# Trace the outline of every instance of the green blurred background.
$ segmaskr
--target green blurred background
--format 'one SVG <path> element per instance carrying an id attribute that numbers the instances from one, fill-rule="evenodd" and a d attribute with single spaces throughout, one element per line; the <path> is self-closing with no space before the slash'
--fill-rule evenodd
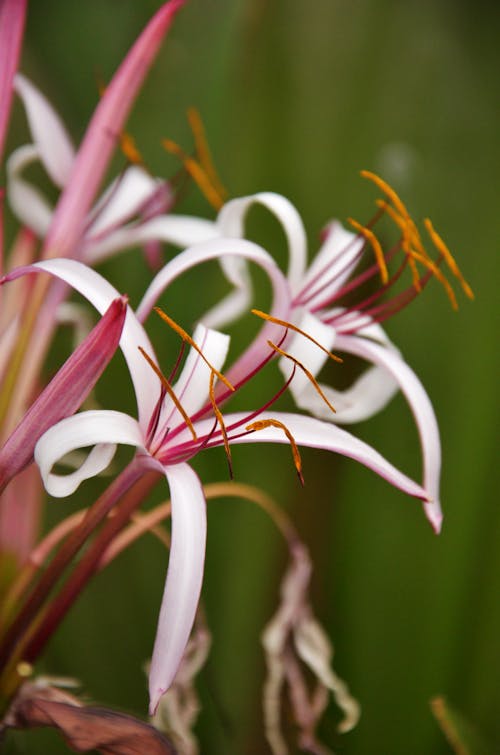
<path id="1" fill-rule="evenodd" d="M 439 419 L 443 445 L 442 499 L 446 517 L 442 536 L 434 537 L 418 506 L 355 463 L 324 453 L 304 453 L 305 489 L 299 489 L 286 449 L 238 448 L 234 454 L 236 479 L 265 487 L 291 513 L 314 557 L 313 606 L 336 645 L 335 665 L 363 706 L 362 718 L 354 732 L 340 737 L 334 729 L 340 715 L 332 703 L 321 732 L 334 751 L 347 754 L 434 755 L 451 752 L 429 711 L 429 699 L 441 693 L 482 731 L 491 752 L 500 752 L 500 528 L 498 461 L 494 456 L 494 431 L 498 425 L 495 299 L 499 228 L 495 187 L 500 166 L 498 137 L 499 7 L 482 0 L 314 0 L 192 0 L 178 17 L 128 124 L 152 172 L 169 176 L 177 166 L 160 148 L 160 139 L 167 135 L 189 148 L 191 140 L 184 111 L 193 104 L 201 111 L 221 176 L 233 196 L 268 189 L 285 194 L 294 202 L 304 219 L 313 253 L 321 227 L 332 217 L 370 217 L 374 192 L 357 174 L 362 167 L 379 172 L 398 189 L 417 219 L 429 215 L 448 242 L 477 295 L 472 304 L 463 297 L 455 314 L 437 283 L 387 328 L 427 388 Z M 198 681 L 204 707 L 198 728 L 202 753 L 265 753 L 260 700 L 265 668 L 258 635 L 275 608 L 287 552 L 270 522 L 250 504 L 224 501 L 209 504 L 209 539 L 203 600 L 214 639 L 210 662 Z M 147 704 L 143 664 L 151 650 L 166 564 L 165 554 L 153 540 L 143 540 L 91 585 L 46 653 L 40 670 L 79 678 L 91 699 L 143 715 Z M 50 96 L 77 142 L 97 99 L 97 77 L 107 80 L 159 2 L 155 0 L 45 0 L 30 6 L 23 69 Z M 380 416 L 353 429 L 408 473 L 421 474 L 417 434 L 405 402 L 398 396 Z M 185 284 L 174 287 L 162 304 L 187 327 L 224 289 L 216 267 L 191 278 L 192 301 L 186 301 Z M 137 303 L 149 274 L 140 255 L 130 252 L 102 268 Z M 133 399 L 118 359 L 101 388 L 100 399 L 133 410 Z M 227 478 L 223 452 L 214 450 L 194 462 L 204 481 Z M 10 745 L 18 752 L 64 752 L 55 737 L 46 739 L 23 733 Z M 283 253 L 283 239 L 263 212 L 252 218 L 253 234 Z M 92 498 L 102 483 L 89 481 L 77 503 L 53 502 L 48 515 L 50 522 Z M 161 325 L 151 322 L 151 332 L 167 365 L 173 356 Z M 213 217 L 204 200 L 193 190 L 181 209 Z M 123 387 L 123 396 L 116 398 L 117 380 Z M 24 129 L 19 107 L 15 122 Z M 237 337 L 250 337 L 242 327 Z"/>

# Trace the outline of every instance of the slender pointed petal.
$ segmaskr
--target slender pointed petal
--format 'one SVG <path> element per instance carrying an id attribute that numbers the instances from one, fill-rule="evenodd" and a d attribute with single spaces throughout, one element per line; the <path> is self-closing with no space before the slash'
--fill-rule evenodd
<path id="1" fill-rule="evenodd" d="M 136 395 L 141 426 L 146 427 L 158 397 L 159 387 L 158 379 L 139 352 L 139 345 L 155 360 L 154 350 L 145 331 L 130 308 L 128 308 L 120 342 L 120 347 L 127 362 Z M 112 301 L 120 296 L 117 290 L 105 279 L 93 270 L 78 261 L 69 259 L 54 259 L 17 268 L 0 280 L 0 284 L 10 281 L 27 274 L 46 272 L 64 281 L 78 291 L 102 314 L 107 310 Z"/>
<path id="2" fill-rule="evenodd" d="M 119 228 L 107 234 L 101 239 L 90 239 L 85 249 L 85 260 L 91 264 L 105 259 L 115 253 L 120 252 L 131 247 L 155 241 L 170 243 L 183 248 L 217 237 L 216 225 L 211 221 L 179 215 L 163 215 L 136 225 Z"/>
<path id="3" fill-rule="evenodd" d="M 3 154 L 3 148 L 7 130 L 13 93 L 13 81 L 20 55 L 27 5 L 27 0 L 4 0 L 0 5 L 0 161 Z"/>
<path id="4" fill-rule="evenodd" d="M 172 538 L 168 569 L 153 653 L 149 681 L 150 703 L 150 715 L 154 714 L 163 693 L 168 689 L 174 678 L 182 658 L 193 625 L 202 585 L 206 537 L 206 503 L 201 483 L 192 469 L 185 463 L 164 469 L 170 488 L 172 507 Z"/>
<path id="5" fill-rule="evenodd" d="M 386 370 L 398 384 L 405 397 L 414 416 L 419 434 L 423 457 L 424 481 L 428 501 L 424 505 L 425 514 L 436 532 L 440 531 L 443 518 L 439 498 L 439 488 L 441 461 L 441 449 L 439 431 L 434 411 L 428 396 L 419 379 L 401 357 L 389 350 L 368 340 L 351 336 L 339 336 L 337 343 L 338 348 L 357 355 L 370 361 Z"/>
<path id="6" fill-rule="evenodd" d="M 291 433 L 298 446 L 320 448 L 344 455 L 361 463 L 404 492 L 411 496 L 427 501 L 429 497 L 428 491 L 396 468 L 372 447 L 346 431 L 332 424 L 313 418 L 290 413 L 274 412 L 264 412 L 258 415 L 259 420 L 275 419 L 285 425 Z M 262 442 L 269 443 L 289 443 L 282 430 L 273 427 L 268 427 L 258 431 L 234 437 L 235 426 L 242 428 L 248 423 L 248 414 L 225 414 L 224 418 L 231 444 Z M 210 432 L 213 421 L 196 422 L 194 426 L 199 438 Z"/>
<path id="7" fill-rule="evenodd" d="M 32 461 L 36 442 L 48 428 L 76 411 L 94 386 L 115 352 L 118 346 L 126 314 L 126 300 L 122 298 L 114 301 L 105 314 L 83 342 L 67 360 L 32 405 L 0 451 L 0 489 L 4 487 L 9 480 Z"/>
<path id="8" fill-rule="evenodd" d="M 125 122 L 136 96 L 170 26 L 176 13 L 184 3 L 184 0 L 171 0 L 160 8 L 147 25 L 125 58 L 106 90 L 94 113 L 77 155 L 67 186 L 58 203 L 44 249 L 45 257 L 66 256 L 75 256 L 79 253 L 78 246 L 81 236 L 83 222 L 95 197 L 116 142 L 116 138 Z"/>
<path id="9" fill-rule="evenodd" d="M 144 450 L 143 436 L 137 421 L 125 413 L 109 410 L 94 410 L 80 413 L 64 419 L 45 432 L 36 444 L 34 456 L 39 468 L 47 492 L 54 497 L 64 497 L 73 493 L 84 480 L 98 474 L 106 468 L 113 457 L 117 444 L 129 445 Z M 75 471 L 65 476 L 52 473 L 52 468 L 68 453 L 89 446 L 93 447 L 83 464 Z"/>
<path id="10" fill-rule="evenodd" d="M 23 101 L 35 147 L 38 155 L 44 167 L 54 184 L 60 188 L 64 187 L 69 177 L 73 164 L 75 156 L 74 148 L 64 125 L 44 95 L 24 76 L 17 74 L 14 83 L 16 91 Z"/>

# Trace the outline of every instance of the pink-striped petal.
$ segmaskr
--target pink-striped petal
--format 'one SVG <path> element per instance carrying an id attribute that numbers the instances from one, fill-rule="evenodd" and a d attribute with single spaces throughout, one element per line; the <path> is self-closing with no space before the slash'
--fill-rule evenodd
<path id="1" fill-rule="evenodd" d="M 258 420 L 276 419 L 285 425 L 291 432 L 298 446 L 320 448 L 344 455 L 361 463 L 396 487 L 411 496 L 427 501 L 429 500 L 429 492 L 395 467 L 369 445 L 337 426 L 317 419 L 292 413 L 272 412 L 265 412 L 258 415 Z M 236 436 L 237 432 L 243 433 L 248 421 L 248 414 L 241 413 L 233 414 L 225 413 L 224 418 L 229 437 L 230 443 L 251 443 L 255 442 L 276 443 L 289 443 L 285 434 L 280 428 L 268 427 L 254 432 Z M 209 434 L 213 425 L 213 419 L 195 423 L 194 427 L 199 437 Z M 181 435 L 176 440 L 181 443 Z M 184 437 L 189 440 L 187 432 Z"/>
<path id="2" fill-rule="evenodd" d="M 36 442 L 49 427 L 75 412 L 92 389 L 112 357 L 118 345 L 126 315 L 126 300 L 121 298 L 114 301 L 99 322 L 83 342 L 67 360 L 32 405 L 0 451 L 0 490 L 4 487 L 10 480 L 32 461 Z"/>
<path id="3" fill-rule="evenodd" d="M 176 13 L 186 0 L 171 0 L 160 8 L 147 25 L 125 58 L 106 90 L 93 115 L 79 150 L 66 188 L 59 200 L 44 248 L 44 257 L 67 256 L 78 256 L 84 220 L 94 199 L 115 146 L 118 135 L 123 127 L 136 96 L 170 26 Z"/>
<path id="4" fill-rule="evenodd" d="M 27 0 L 4 0 L 0 4 L 0 161 L 3 155 L 3 150 L 9 119 L 13 93 L 13 81 L 20 55 L 27 5 Z"/>
<path id="5" fill-rule="evenodd" d="M 396 381 L 404 395 L 414 416 L 420 438 L 423 460 L 423 485 L 427 493 L 427 501 L 424 505 L 425 514 L 436 532 L 440 532 L 443 517 L 440 505 L 439 492 L 441 461 L 441 449 L 438 425 L 430 399 L 420 381 L 413 371 L 401 357 L 392 351 L 369 340 L 353 336 L 338 336 L 337 347 L 368 360 L 381 367 Z"/>
<path id="6" fill-rule="evenodd" d="M 172 516 L 172 535 L 168 570 L 160 612 L 149 677 L 150 715 L 154 715 L 160 699 L 172 683 L 182 658 L 193 625 L 202 585 L 206 538 L 206 505 L 202 486 L 196 474 L 186 463 L 164 468 L 171 494 Z"/>

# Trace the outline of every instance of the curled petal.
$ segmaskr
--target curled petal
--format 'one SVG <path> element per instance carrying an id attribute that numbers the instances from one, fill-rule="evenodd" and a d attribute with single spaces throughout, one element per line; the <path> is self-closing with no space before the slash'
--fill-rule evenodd
<path id="1" fill-rule="evenodd" d="M 118 298 L 83 342 L 67 360 L 32 405 L 0 451 L 0 489 L 26 466 L 32 461 L 35 444 L 42 434 L 52 425 L 76 411 L 94 386 L 116 350 L 126 315 L 126 301 Z"/>
<path id="2" fill-rule="evenodd" d="M 158 397 L 159 389 L 158 379 L 139 352 L 139 346 L 155 360 L 153 348 L 145 331 L 128 306 L 120 342 L 120 346 L 126 360 L 135 389 L 141 426 L 146 427 Z M 105 279 L 92 269 L 75 260 L 67 259 L 53 259 L 31 265 L 17 268 L 0 280 L 0 284 L 13 280 L 26 274 L 38 273 L 44 271 L 64 281 L 82 294 L 102 315 L 113 301 L 120 296 L 116 289 Z"/>
<path id="3" fill-rule="evenodd" d="M 174 280 L 192 267 L 207 261 L 224 258 L 234 257 L 249 260 L 260 266 L 267 274 L 273 287 L 274 298 L 272 313 L 277 317 L 284 317 L 288 313 L 290 302 L 289 290 L 286 280 L 270 255 L 255 243 L 240 239 L 213 239 L 189 248 L 172 259 L 155 277 L 148 288 L 136 312 L 137 317 L 142 321 L 146 318 L 160 295 L 170 284 Z"/>
<path id="4" fill-rule="evenodd" d="M 274 214 L 281 224 L 286 235 L 289 248 L 289 263 L 287 276 L 293 292 L 300 288 L 306 266 L 307 242 L 305 231 L 302 221 L 295 207 L 284 197 L 278 194 L 270 192 L 264 192 L 232 200 L 221 209 L 217 220 L 222 236 L 240 238 L 244 236 L 244 222 L 246 214 L 253 204 L 261 204 Z"/>
<path id="5" fill-rule="evenodd" d="M 201 483 L 192 469 L 186 463 L 164 468 L 170 489 L 172 506 L 172 535 L 170 555 L 167 575 L 152 658 L 149 682 L 150 702 L 150 715 L 154 715 L 162 694 L 168 689 L 174 678 L 181 661 L 193 625 L 202 585 L 206 538 L 206 503 Z"/>
<path id="6" fill-rule="evenodd" d="M 8 159 L 6 167 L 7 177 L 7 190 L 9 203 L 13 212 L 22 223 L 29 228 L 39 237 L 44 237 L 50 225 L 53 209 L 39 189 L 31 184 L 22 177 L 22 171 L 29 165 L 40 158 L 37 148 L 32 145 L 26 145 L 15 150 Z"/>
<path id="7" fill-rule="evenodd" d="M 82 481 L 98 474 L 108 466 L 116 451 L 116 444 L 124 444 L 144 449 L 143 436 L 137 421 L 123 413 L 114 411 L 96 410 L 81 413 L 65 419 L 53 426 L 41 437 L 36 446 L 34 455 L 46 489 L 53 497 L 64 497 L 70 495 L 78 488 Z M 63 476 L 52 473 L 52 469 L 67 453 L 90 446 L 93 448 L 81 466 L 74 472 Z"/>
<path id="8" fill-rule="evenodd" d="M 69 177 L 73 164 L 75 155 L 73 146 L 64 125 L 48 101 L 34 85 L 24 75 L 18 74 L 15 78 L 15 89 L 22 100 L 25 108 L 31 132 L 39 157 L 52 181 L 60 188 L 64 187 Z"/>
<path id="9" fill-rule="evenodd" d="M 434 411 L 429 398 L 419 379 L 403 359 L 392 351 L 367 339 L 351 336 L 338 336 L 337 346 L 341 350 L 348 351 L 370 361 L 384 369 L 397 382 L 407 401 L 415 419 L 422 447 L 424 487 L 427 493 L 424 508 L 425 514 L 437 534 L 441 531 L 442 515 L 439 497 L 439 489 L 441 458 L 441 449 L 439 431 Z"/>

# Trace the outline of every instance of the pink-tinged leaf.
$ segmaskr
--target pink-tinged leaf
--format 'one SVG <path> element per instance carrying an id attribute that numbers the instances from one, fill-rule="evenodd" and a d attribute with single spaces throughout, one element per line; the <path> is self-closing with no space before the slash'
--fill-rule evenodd
<path id="1" fill-rule="evenodd" d="M 0 551 L 3 557 L 8 553 L 15 562 L 16 566 L 20 566 L 28 557 L 31 553 L 39 536 L 43 498 L 43 488 L 38 470 L 33 464 L 16 476 L 2 496 L 0 508 Z"/>
<path id="2" fill-rule="evenodd" d="M 78 246 L 83 228 L 84 221 L 99 187 L 118 137 L 140 88 L 177 11 L 181 8 L 186 0 L 171 0 L 160 8 L 145 28 L 125 58 L 106 90 L 93 115 L 79 150 L 67 185 L 57 205 L 44 248 L 44 257 L 65 256 L 79 256 Z"/>
<path id="3" fill-rule="evenodd" d="M 152 726 L 136 718 L 105 708 L 93 706 L 82 706 L 75 697 L 71 703 L 58 700 L 72 699 L 68 694 L 58 693 L 54 688 L 38 688 L 31 684 L 29 693 L 21 692 L 8 716 L 8 727 L 27 729 L 50 726 L 59 730 L 71 750 L 80 753 L 96 750 L 105 755 L 175 755 L 175 750 L 169 740 Z"/>
<path id="4" fill-rule="evenodd" d="M 124 296 L 114 301 L 96 326 L 60 369 L 32 405 L 0 451 L 0 491 L 18 473 L 32 461 L 36 442 L 46 430 L 57 422 L 75 412 L 92 389 L 118 347 L 127 311 L 127 303 Z"/>
<path id="5" fill-rule="evenodd" d="M 27 0 L 1 0 L 0 5 L 0 160 L 3 154 L 3 149 L 10 112 L 13 93 L 13 80 L 17 67 L 19 59 L 26 15 Z"/>

